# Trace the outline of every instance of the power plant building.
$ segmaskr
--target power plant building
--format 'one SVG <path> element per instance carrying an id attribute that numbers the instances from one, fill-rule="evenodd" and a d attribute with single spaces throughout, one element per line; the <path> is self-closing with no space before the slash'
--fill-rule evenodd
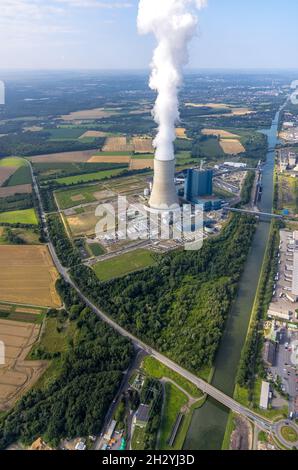
<path id="1" fill-rule="evenodd" d="M 188 169 L 185 184 L 185 190 L 184 195 L 185 199 L 189 201 L 194 202 L 200 197 L 208 196 L 212 196 L 213 190 L 213 170 L 202 170 Z"/>

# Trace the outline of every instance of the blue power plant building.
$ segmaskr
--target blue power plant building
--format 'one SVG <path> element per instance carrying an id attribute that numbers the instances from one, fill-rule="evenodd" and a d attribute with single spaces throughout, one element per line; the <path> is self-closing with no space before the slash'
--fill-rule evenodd
<path id="1" fill-rule="evenodd" d="M 213 197 L 213 170 L 201 170 L 189 169 L 186 176 L 184 192 L 184 198 L 188 201 L 194 204 L 199 204 L 203 205 L 205 211 L 219 210 L 222 206 L 222 201 L 217 199 Z"/>
<path id="2" fill-rule="evenodd" d="M 207 196 L 212 196 L 213 192 L 213 170 L 202 170 L 188 169 L 185 184 L 185 191 L 184 195 L 185 199 L 192 202 L 196 201 L 198 197 Z"/>

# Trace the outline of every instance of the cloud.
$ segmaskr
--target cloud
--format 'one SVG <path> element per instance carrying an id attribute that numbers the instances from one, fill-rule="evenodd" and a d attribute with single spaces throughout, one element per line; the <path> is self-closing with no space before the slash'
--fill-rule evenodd
<path id="1" fill-rule="evenodd" d="M 88 8 L 111 9 L 120 9 L 129 8 L 133 7 L 133 4 L 129 2 L 124 2 L 104 1 L 104 2 L 96 0 L 55 0 L 56 3 L 67 5 L 73 7 Z"/>

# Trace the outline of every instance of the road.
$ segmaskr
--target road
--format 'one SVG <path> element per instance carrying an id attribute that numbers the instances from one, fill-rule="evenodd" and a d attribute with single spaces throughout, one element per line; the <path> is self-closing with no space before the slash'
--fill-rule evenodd
<path id="1" fill-rule="evenodd" d="M 276 424 L 253 412 L 219 390 L 182 367 L 164 355 L 160 353 L 120 326 L 111 318 L 90 301 L 81 291 L 71 278 L 67 269 L 63 267 L 57 255 L 54 247 L 50 239 L 48 245 L 50 252 L 57 270 L 67 283 L 72 286 L 86 305 L 103 321 L 109 325 L 122 336 L 132 341 L 136 349 L 142 350 L 155 358 L 160 362 L 186 379 L 195 385 L 205 394 L 210 396 L 234 412 L 246 417 L 256 424 L 261 429 L 268 432 L 276 432 Z M 48 234 L 46 216 L 43 207 L 38 185 L 33 170 L 31 163 L 30 165 L 34 188 L 39 202 L 42 219 L 45 229 Z"/>

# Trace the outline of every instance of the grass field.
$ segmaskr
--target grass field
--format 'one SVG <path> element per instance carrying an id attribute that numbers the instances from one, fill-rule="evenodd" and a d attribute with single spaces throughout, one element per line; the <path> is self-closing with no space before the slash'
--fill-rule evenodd
<path id="1" fill-rule="evenodd" d="M 71 185 L 80 183 L 84 183 L 98 180 L 99 181 L 108 178 L 116 176 L 122 173 L 124 170 L 123 168 L 117 169 L 100 171 L 95 173 L 85 174 L 73 176 L 62 178 L 58 178 L 56 181 L 61 184 L 66 185 Z"/>
<path id="2" fill-rule="evenodd" d="M 171 449 L 175 449 L 175 441 L 173 447 L 168 446 L 168 441 L 171 435 L 172 430 L 178 416 L 182 408 L 186 406 L 188 402 L 187 397 L 176 387 L 170 383 L 165 383 L 165 396 L 164 411 L 162 416 L 160 434 L 159 448 L 163 450 Z"/>
<path id="3" fill-rule="evenodd" d="M 106 281 L 114 278 L 123 276 L 130 273 L 153 265 L 155 262 L 151 253 L 146 250 L 140 249 L 103 261 L 102 261 L 94 265 L 93 268 L 98 278 L 102 281 Z"/>
<path id="4" fill-rule="evenodd" d="M 292 427 L 288 426 L 285 426 L 281 428 L 281 433 L 283 438 L 287 441 L 291 443 L 293 443 L 297 441 L 298 439 L 298 433 Z"/>
<path id="5" fill-rule="evenodd" d="M 199 145 L 200 157 L 215 159 L 226 156 L 225 155 L 225 154 L 221 147 L 217 138 L 212 136 L 207 138 L 207 140 L 200 142 Z"/>
<path id="6" fill-rule="evenodd" d="M 17 224 L 38 225 L 38 220 L 34 209 L 33 208 L 31 209 L 13 211 L 0 213 L 0 224 L 2 223 Z"/>
<path id="7" fill-rule="evenodd" d="M 10 245 L 0 245 L 0 264 L 2 268 L 0 271 L 0 300 L 4 302 L 57 308 L 61 306 L 61 301 L 56 291 L 55 286 L 58 275 L 46 246 Z"/>
<path id="8" fill-rule="evenodd" d="M 6 157 L 8 158 L 0 159 L 0 167 L 12 167 L 19 168 L 23 166 L 27 166 L 27 162 L 25 159 L 18 157 Z"/>
<path id="9" fill-rule="evenodd" d="M 131 444 L 132 450 L 144 450 L 144 446 L 145 432 L 146 428 L 142 428 L 138 426 L 135 426 Z"/>
<path id="10" fill-rule="evenodd" d="M 100 191 L 103 187 L 100 185 L 94 185 L 86 187 L 73 189 L 65 191 L 58 191 L 55 193 L 60 209 L 67 209 L 73 207 L 77 205 L 91 203 L 97 200 L 95 195 L 96 191 Z"/>
<path id="11" fill-rule="evenodd" d="M 27 164 L 26 166 L 22 166 L 17 169 L 10 177 L 6 183 L 6 186 L 11 187 L 9 186 L 25 185 L 30 184 L 32 181 L 31 173 L 30 168 Z"/>
<path id="12" fill-rule="evenodd" d="M 102 246 L 98 243 L 90 243 L 87 245 L 89 249 L 93 256 L 95 256 L 95 257 L 103 255 L 105 252 L 105 251 Z"/>
<path id="13" fill-rule="evenodd" d="M 175 382 L 175 383 L 181 387 L 188 393 L 195 398 L 200 398 L 203 394 L 196 386 L 180 375 L 166 366 L 162 364 L 154 358 L 150 356 L 146 356 L 143 362 L 143 368 L 146 373 L 151 376 L 157 379 L 168 378 Z"/>
<path id="14" fill-rule="evenodd" d="M 80 138 L 86 131 L 86 129 L 85 128 L 77 127 L 78 128 L 75 127 L 71 128 L 66 128 L 48 129 L 44 129 L 44 131 L 50 133 L 51 136 L 49 140 L 56 141 L 63 141 L 76 140 Z"/>

